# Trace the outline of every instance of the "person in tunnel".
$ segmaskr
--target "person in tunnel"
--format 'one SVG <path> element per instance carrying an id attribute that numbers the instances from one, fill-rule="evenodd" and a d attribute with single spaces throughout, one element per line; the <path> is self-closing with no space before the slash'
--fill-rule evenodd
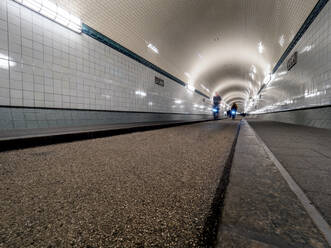
<path id="1" fill-rule="evenodd" d="M 235 119 L 238 107 L 236 103 L 234 102 L 231 107 L 231 113 L 232 119 Z"/>
<path id="2" fill-rule="evenodd" d="M 219 107 L 221 100 L 221 96 L 217 93 L 219 92 L 216 92 L 214 97 L 213 98 L 213 113 L 214 119 L 218 119 L 219 111 Z"/>
<path id="3" fill-rule="evenodd" d="M 227 117 L 230 118 L 231 118 L 231 110 L 229 110 L 231 109 L 227 110 Z"/>

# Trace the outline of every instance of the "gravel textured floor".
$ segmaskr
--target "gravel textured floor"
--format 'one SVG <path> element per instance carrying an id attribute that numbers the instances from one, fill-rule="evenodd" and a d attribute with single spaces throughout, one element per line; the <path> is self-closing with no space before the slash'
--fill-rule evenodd
<path id="1" fill-rule="evenodd" d="M 226 159 L 233 141 L 238 122 L 218 121 L 145 132 L 92 140 L 61 144 L 1 153 L 0 158 L 0 247 L 174 247 L 198 247 L 205 220 L 210 210 L 210 206 Z"/>

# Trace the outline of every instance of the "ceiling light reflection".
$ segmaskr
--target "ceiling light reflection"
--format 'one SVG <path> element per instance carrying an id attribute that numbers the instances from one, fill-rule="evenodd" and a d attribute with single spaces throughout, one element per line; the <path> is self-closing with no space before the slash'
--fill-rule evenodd
<path id="1" fill-rule="evenodd" d="M 280 46 L 283 47 L 285 42 L 285 39 L 284 34 L 280 36 L 279 41 Z"/>
<path id="2" fill-rule="evenodd" d="M 159 52 L 158 48 L 153 45 L 153 44 L 150 43 L 146 46 L 154 52 L 158 54 L 159 54 Z"/>
<path id="3" fill-rule="evenodd" d="M 300 54 L 305 53 L 311 51 L 311 50 L 313 47 L 313 45 L 307 45 L 309 46 L 305 46 L 300 52 Z"/>
<path id="4" fill-rule="evenodd" d="M 287 73 L 287 71 L 282 71 L 284 72 L 279 72 L 278 75 L 281 76 L 288 74 Z"/>
<path id="5" fill-rule="evenodd" d="M 193 85 L 189 84 L 187 84 L 186 87 L 190 92 L 194 92 L 195 91 L 195 87 Z"/>
<path id="6" fill-rule="evenodd" d="M 255 74 L 257 73 L 257 70 L 254 64 L 253 66 L 252 64 L 251 68 L 251 72 Z"/>
<path id="7" fill-rule="evenodd" d="M 191 77 L 190 73 L 186 72 L 184 73 L 186 77 L 187 76 L 190 80 L 191 78 Z"/>
<path id="8" fill-rule="evenodd" d="M 258 43 L 258 50 L 260 54 L 262 54 L 264 50 L 264 47 L 261 41 Z"/>
<path id="9" fill-rule="evenodd" d="M 201 84 L 200 84 L 202 88 L 208 92 L 210 92 L 210 91 L 205 85 Z"/>
<path id="10" fill-rule="evenodd" d="M 3 69 L 8 70 L 10 66 L 11 67 L 12 67 L 16 66 L 16 62 L 10 60 L 13 58 L 10 58 L 7 56 L 1 53 L 0 54 L 0 68 Z"/>
<path id="11" fill-rule="evenodd" d="M 12 0 L 14 1 L 50 19 L 70 29 L 75 32 L 80 33 L 82 32 L 82 23 L 80 19 L 79 18 L 72 15 L 55 4 L 47 0 Z"/>
<path id="12" fill-rule="evenodd" d="M 310 92 L 307 90 L 305 90 L 304 96 L 305 98 L 309 98 L 320 95 L 322 93 L 316 90 L 318 89 L 315 89 L 311 92 Z"/>
<path id="13" fill-rule="evenodd" d="M 147 94 L 144 92 L 139 90 L 135 92 L 135 94 L 141 96 L 141 97 L 145 97 Z"/>

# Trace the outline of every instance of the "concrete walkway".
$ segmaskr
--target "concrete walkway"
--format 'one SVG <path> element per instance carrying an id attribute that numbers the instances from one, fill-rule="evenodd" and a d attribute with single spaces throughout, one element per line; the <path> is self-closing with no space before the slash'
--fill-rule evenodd
<path id="1" fill-rule="evenodd" d="M 216 247 L 221 248 L 273 248 L 271 247 L 286 248 L 310 247 L 318 248 L 329 247 L 326 241 L 320 232 L 316 227 L 295 194 L 291 190 L 286 182 L 257 139 L 253 130 L 244 122 L 241 127 L 231 171 L 230 179 L 230 183 L 227 190 L 224 208 Z"/>
<path id="2" fill-rule="evenodd" d="M 266 121 L 249 121 L 250 124 L 265 143 L 290 174 L 307 195 L 329 224 L 331 224 L 331 130 L 308 127 L 283 123 Z"/>

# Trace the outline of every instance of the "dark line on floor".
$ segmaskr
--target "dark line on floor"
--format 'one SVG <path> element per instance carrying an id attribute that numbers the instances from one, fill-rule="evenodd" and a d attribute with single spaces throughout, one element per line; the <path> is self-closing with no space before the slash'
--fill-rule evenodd
<path id="1" fill-rule="evenodd" d="M 199 247 L 213 247 L 216 245 L 217 239 L 218 228 L 222 222 L 222 215 L 226 193 L 227 187 L 229 183 L 230 173 L 236 145 L 240 130 L 241 124 L 241 120 L 238 125 L 237 130 L 230 152 L 225 164 L 222 175 L 215 193 L 212 204 L 210 209 L 209 214 L 206 219 L 204 224 L 203 231 L 199 239 Z"/>
<path id="2" fill-rule="evenodd" d="M 312 149 L 313 151 L 328 159 L 331 159 L 330 157 L 322 152 L 319 151 L 315 149 Z"/>

